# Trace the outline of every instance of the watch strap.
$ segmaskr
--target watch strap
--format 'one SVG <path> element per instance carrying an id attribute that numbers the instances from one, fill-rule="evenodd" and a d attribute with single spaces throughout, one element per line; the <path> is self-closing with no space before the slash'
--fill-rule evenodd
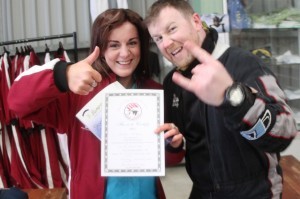
<path id="1" fill-rule="evenodd" d="M 230 127 L 235 129 L 240 128 L 241 122 L 243 118 L 245 115 L 253 105 L 255 101 L 256 97 L 256 94 L 252 92 L 252 91 L 249 87 L 242 83 L 241 83 L 243 91 L 245 95 L 244 101 L 241 104 L 241 105 L 234 107 L 227 103 L 229 102 L 224 102 L 223 104 L 218 107 L 225 112 L 224 113 L 224 114 L 226 122 Z"/>

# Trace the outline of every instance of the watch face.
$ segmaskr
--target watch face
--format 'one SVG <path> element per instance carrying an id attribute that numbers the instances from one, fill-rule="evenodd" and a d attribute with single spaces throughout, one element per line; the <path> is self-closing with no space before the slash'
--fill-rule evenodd
<path id="1" fill-rule="evenodd" d="M 243 102 L 245 97 L 242 89 L 240 85 L 238 85 L 234 87 L 233 86 L 229 93 L 229 100 L 232 106 L 238 106 Z"/>

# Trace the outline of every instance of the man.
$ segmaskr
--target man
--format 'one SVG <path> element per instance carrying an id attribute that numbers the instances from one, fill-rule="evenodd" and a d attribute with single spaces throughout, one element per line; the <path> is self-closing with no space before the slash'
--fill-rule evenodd
<path id="1" fill-rule="evenodd" d="M 211 198 L 218 199 L 241 199 L 280 198 L 282 191 L 282 175 L 279 163 L 280 158 L 279 153 L 289 145 L 296 133 L 296 125 L 290 108 L 286 103 L 284 95 L 271 71 L 256 57 L 247 51 L 234 47 L 230 47 L 219 42 L 217 32 L 204 26 L 198 14 L 194 12 L 190 5 L 183 0 L 161 0 L 155 2 L 151 7 L 145 20 L 152 38 L 163 55 L 166 58 L 176 66 L 165 78 L 164 82 L 166 115 L 165 122 L 174 123 L 186 139 L 186 169 L 193 182 L 193 187 L 190 195 L 191 199 Z M 166 130 L 166 125 L 158 128 L 158 131 Z"/>

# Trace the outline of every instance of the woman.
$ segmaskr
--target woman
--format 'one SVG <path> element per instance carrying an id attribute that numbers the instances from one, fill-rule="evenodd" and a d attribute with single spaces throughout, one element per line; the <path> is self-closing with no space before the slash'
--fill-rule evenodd
<path id="1" fill-rule="evenodd" d="M 97 198 L 165 198 L 159 178 L 151 177 L 108 178 L 101 177 L 100 168 L 100 150 L 101 142 L 89 131 L 83 125 L 75 116 L 78 111 L 101 90 L 111 83 L 118 81 L 127 88 L 162 89 L 161 85 L 150 79 L 149 69 L 147 65 L 148 47 L 149 36 L 140 16 L 136 13 L 127 9 L 110 9 L 99 15 L 94 22 L 92 29 L 91 48 L 92 53 L 85 59 L 74 64 L 67 63 L 58 59 L 53 60 L 42 66 L 35 66 L 22 74 L 16 79 L 9 93 L 9 106 L 19 117 L 54 127 L 60 132 L 66 132 L 68 136 L 68 145 L 70 156 L 70 199 Z M 172 128 L 165 137 L 173 136 L 171 146 L 177 148 L 182 142 L 182 135 L 178 133 L 178 129 Z M 173 164 L 181 161 L 184 154 L 183 150 L 179 155 L 172 153 L 166 154 L 166 161 Z"/>

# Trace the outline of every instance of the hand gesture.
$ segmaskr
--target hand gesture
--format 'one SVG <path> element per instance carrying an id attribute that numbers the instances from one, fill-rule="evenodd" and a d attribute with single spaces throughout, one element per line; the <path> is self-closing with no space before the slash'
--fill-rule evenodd
<path id="1" fill-rule="evenodd" d="M 184 44 L 184 48 L 191 52 L 192 55 L 197 59 L 198 59 L 201 64 L 197 65 L 192 71 L 192 75 L 191 79 L 186 78 L 177 72 L 174 73 L 172 79 L 176 84 L 189 91 L 194 93 L 198 98 L 207 104 L 214 106 L 220 106 L 224 99 L 225 90 L 233 84 L 233 80 L 230 75 L 225 68 L 219 61 L 215 59 L 208 53 L 197 45 L 189 41 Z"/>
<path id="2" fill-rule="evenodd" d="M 86 95 L 93 90 L 102 79 L 102 77 L 99 72 L 94 69 L 91 65 L 96 61 L 100 53 L 100 51 L 99 47 L 96 47 L 92 53 L 86 58 L 83 60 L 69 66 L 68 66 L 66 74 L 67 76 L 68 85 L 71 91 L 74 93 L 81 95 Z"/>
<path id="3" fill-rule="evenodd" d="M 166 123 L 158 127 L 155 131 L 156 134 L 163 132 L 165 132 L 164 137 L 167 142 L 174 148 L 176 148 L 180 146 L 183 141 L 183 135 L 180 133 L 178 128 L 172 123 Z"/>

